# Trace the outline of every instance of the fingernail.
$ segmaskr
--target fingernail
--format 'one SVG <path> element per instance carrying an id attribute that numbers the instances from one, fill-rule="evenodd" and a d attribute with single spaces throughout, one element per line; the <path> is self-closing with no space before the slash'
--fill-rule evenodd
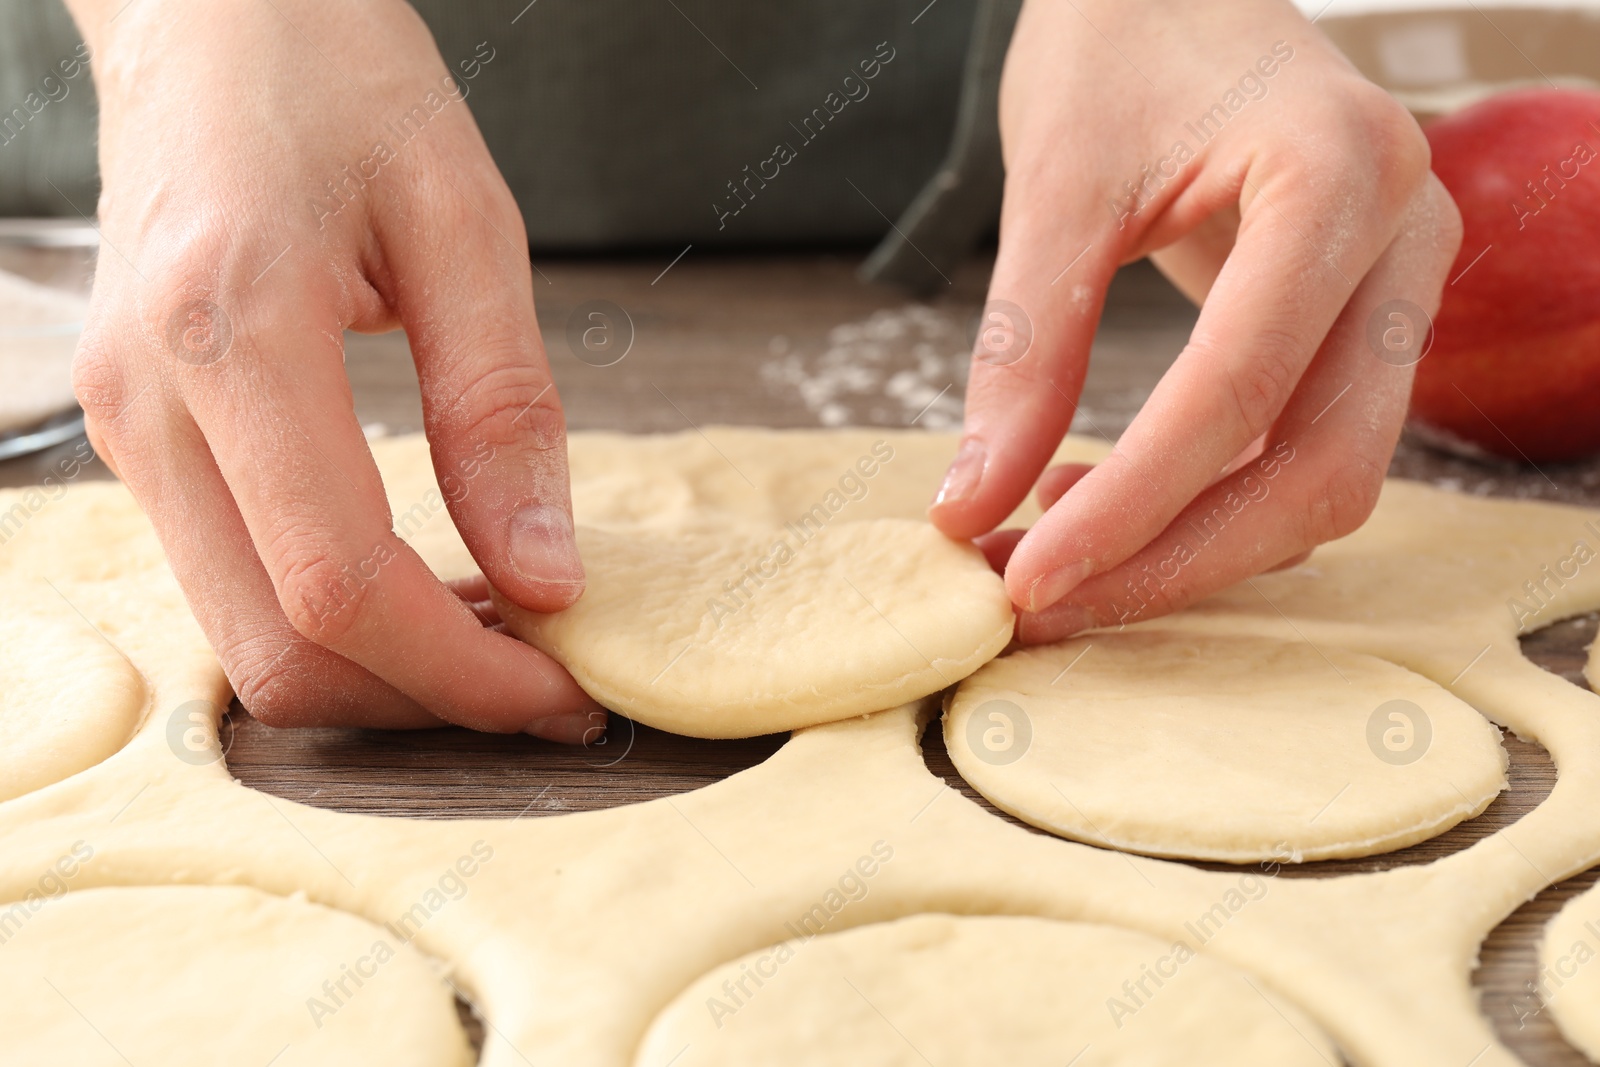
<path id="1" fill-rule="evenodd" d="M 979 440 L 968 436 L 962 442 L 931 505 L 937 507 L 967 499 L 974 495 L 981 481 L 987 458 L 986 446 Z"/>
<path id="2" fill-rule="evenodd" d="M 1093 561 L 1084 559 L 1073 562 L 1049 572 L 1039 578 L 1030 586 L 1024 610 L 1037 613 L 1045 610 L 1062 599 L 1094 573 Z"/>
<path id="3" fill-rule="evenodd" d="M 1026 613 L 1019 615 L 1016 630 L 1016 636 L 1019 643 L 1026 645 L 1036 645 L 1064 640 L 1083 631 L 1096 628 L 1100 623 L 1091 609 L 1079 604 L 1066 604 L 1038 613 Z"/>
<path id="4" fill-rule="evenodd" d="M 531 724 L 525 732 L 537 737 L 562 744 L 581 745 L 594 744 L 604 735 L 607 723 L 607 713 L 602 710 L 565 713 L 544 717 Z"/>
<path id="5" fill-rule="evenodd" d="M 523 577 L 531 581 L 562 585 L 575 585 L 583 583 L 585 575 L 577 550 L 573 526 L 569 517 L 563 510 L 549 505 L 529 504 L 514 512 L 510 522 L 510 554 L 514 569 Z"/>

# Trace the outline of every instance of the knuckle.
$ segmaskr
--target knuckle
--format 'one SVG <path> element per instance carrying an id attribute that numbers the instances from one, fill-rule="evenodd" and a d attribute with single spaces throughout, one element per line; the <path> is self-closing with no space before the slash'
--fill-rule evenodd
<path id="1" fill-rule="evenodd" d="M 369 575 L 366 568 L 351 565 L 315 539 L 294 535 L 283 535 L 271 554 L 277 562 L 272 566 L 281 609 L 297 633 L 320 646 L 338 647 L 349 639 L 369 612 L 373 574 Z"/>
<path id="2" fill-rule="evenodd" d="M 1431 148 L 1421 129 L 1406 107 L 1385 91 L 1363 80 L 1351 86 L 1353 107 L 1349 114 L 1350 134 L 1376 162 L 1380 171 L 1390 179 L 1389 186 L 1399 193 L 1397 206 L 1403 205 L 1425 180 L 1431 169 Z"/>
<path id="3" fill-rule="evenodd" d="M 1439 260 L 1446 265 L 1453 261 L 1461 246 L 1464 236 L 1464 224 L 1459 208 L 1441 181 L 1429 172 L 1423 189 L 1412 202 L 1407 222 L 1420 231 L 1433 233 Z"/>
<path id="4" fill-rule="evenodd" d="M 441 186 L 448 195 L 444 226 L 438 231 L 443 234 L 481 234 L 486 242 L 504 249 L 507 241 L 526 259 L 528 241 L 525 220 L 510 188 L 498 175 L 487 156 L 482 157 L 486 167 L 477 169 L 475 174 L 463 177 L 460 167 L 460 158 L 441 151 L 421 158 L 416 166 L 410 169 L 407 178 L 413 192 L 436 200 Z M 472 155 L 480 151 L 474 146 L 458 146 Z M 450 192 L 447 181 L 456 186 L 459 193 Z"/>
<path id="5" fill-rule="evenodd" d="M 249 639 L 233 649 L 224 658 L 228 676 L 240 702 L 251 715 L 267 725 L 278 728 L 293 728 L 315 724 L 317 717 L 317 695 L 305 679 L 317 677 L 315 658 L 291 635 L 268 633 Z"/>
<path id="6" fill-rule="evenodd" d="M 1297 377 L 1291 354 L 1299 343 L 1297 338 L 1282 330 L 1266 329 L 1254 338 L 1255 353 L 1242 363 L 1229 369 L 1226 375 L 1232 408 L 1243 438 L 1252 440 L 1268 430 L 1276 419 L 1294 388 Z"/>
<path id="7" fill-rule="evenodd" d="M 205 234 L 184 239 L 177 250 L 167 250 L 152 277 L 142 316 L 145 332 L 151 346 L 182 363 L 198 367 L 209 365 L 226 355 L 233 343 L 233 325 L 224 293 L 239 289 L 229 283 L 235 274 L 229 265 L 239 258 L 239 253 L 219 244 L 217 238 Z"/>
<path id="8" fill-rule="evenodd" d="M 196 221 L 191 224 L 168 229 L 151 251 L 152 264 L 147 270 L 150 281 L 143 304 L 156 310 L 158 327 L 165 311 L 199 295 L 210 295 L 224 288 L 229 265 L 238 257 L 235 239 L 220 220 Z"/>
<path id="9" fill-rule="evenodd" d="M 1353 455 L 1330 473 L 1321 490 L 1309 499 L 1302 544 L 1313 546 L 1346 536 L 1360 527 L 1375 510 L 1381 490 L 1384 472 L 1383 467 L 1364 455 Z"/>
<path id="10" fill-rule="evenodd" d="M 86 332 L 75 353 L 72 365 L 72 383 L 74 394 L 87 416 L 104 426 L 113 425 L 125 406 L 128 398 L 127 374 L 106 345 L 95 335 Z"/>
<path id="11" fill-rule="evenodd" d="M 1174 581 L 1159 573 L 1161 554 L 1152 552 L 1136 566 L 1125 565 L 1129 575 L 1120 589 L 1110 593 L 1104 605 L 1096 605 L 1096 614 L 1102 624 L 1124 625 L 1170 614 L 1188 605 L 1195 597 L 1185 577 L 1179 574 Z"/>
<path id="12" fill-rule="evenodd" d="M 565 438 L 564 414 L 553 384 L 546 375 L 530 363 L 518 362 L 496 366 L 473 377 L 459 395 L 444 422 L 450 431 L 461 439 L 486 444 L 496 449 L 531 445 L 541 450 L 557 447 Z"/>

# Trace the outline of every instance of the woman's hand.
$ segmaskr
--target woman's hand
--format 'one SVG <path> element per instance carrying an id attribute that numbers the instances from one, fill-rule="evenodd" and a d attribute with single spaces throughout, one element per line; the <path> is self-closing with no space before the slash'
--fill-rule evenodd
<path id="1" fill-rule="evenodd" d="M 1004 568 L 1023 641 L 1033 643 L 1169 612 L 1268 568 L 1302 559 L 1314 546 L 1357 529 L 1373 508 L 1405 414 L 1412 372 L 1461 233 L 1455 206 L 1429 170 L 1428 143 L 1403 107 L 1360 76 L 1287 0 L 1195 5 L 1164 0 L 1028 0 L 1015 31 L 1002 82 L 1001 125 L 1008 174 L 999 255 L 990 289 L 994 337 L 973 358 L 963 445 L 929 514 L 942 531 L 963 539 L 991 532 L 1037 482 L 1046 514 L 1026 535 L 994 533 L 984 547 Z M 1191 339 L 1108 458 L 1095 468 L 1043 469 L 1071 423 L 1107 285 L 1117 266 L 1146 255 L 1203 309 Z M 1026 319 L 1032 342 L 1005 329 Z"/>
<path id="2" fill-rule="evenodd" d="M 426 429 L 450 514 L 489 581 L 530 610 L 559 611 L 579 597 L 585 581 L 572 533 L 563 418 L 537 329 L 522 219 L 463 101 L 492 46 L 447 68 L 419 17 L 401 0 L 325 3 L 302 0 L 73 0 L 74 13 L 92 48 L 101 107 L 102 245 L 89 322 L 76 361 L 76 387 L 98 452 L 112 462 L 153 521 L 174 570 L 244 705 L 271 725 L 462 726 L 575 741 L 598 735 L 595 705 L 549 657 L 484 626 L 468 601 L 434 576 L 391 527 L 391 513 L 357 419 L 342 361 L 342 331 L 407 328 L 421 384 Z"/>

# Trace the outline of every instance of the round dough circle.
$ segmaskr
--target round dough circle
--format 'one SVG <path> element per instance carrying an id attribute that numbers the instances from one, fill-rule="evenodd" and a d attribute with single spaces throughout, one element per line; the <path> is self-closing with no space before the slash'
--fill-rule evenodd
<path id="1" fill-rule="evenodd" d="M 1600 888 L 1592 888 L 1568 902 L 1548 924 L 1539 947 L 1538 999 L 1550 1010 L 1563 1036 L 1592 1061 L 1600 1061 L 1600 956 Z M 1531 996 L 1525 1000 L 1522 1011 L 1538 1010 Z"/>
<path id="2" fill-rule="evenodd" d="M 1436 835 L 1481 812 L 1505 786 L 1507 759 L 1496 729 L 1475 710 L 1426 678 L 1376 658 L 1332 648 L 1255 636 L 1220 636 L 1147 630 L 1096 634 L 1007 656 L 987 665 L 957 688 L 945 718 L 945 741 L 959 773 L 995 805 L 1031 824 L 1079 841 L 1158 856 L 1233 862 L 1357 857 L 1400 848 Z"/>
<path id="3" fill-rule="evenodd" d="M 11 580 L 0 584 L 0 597 L 8 607 L 0 616 L 0 802 L 60 781 L 97 764 L 118 751 L 134 733 L 145 706 L 145 688 L 140 673 L 47 583 Z"/>
<path id="4" fill-rule="evenodd" d="M 903 704 L 952 685 L 998 654 L 1012 637 L 1013 614 L 1002 582 L 975 547 L 950 541 L 925 522 L 889 519 L 801 528 L 794 524 L 764 532 L 734 527 L 717 534 L 681 532 L 673 534 L 579 528 L 578 543 L 590 580 L 577 604 L 559 614 L 538 615 L 496 598 L 510 631 L 561 662 L 585 690 L 608 707 L 654 727 L 688 735 L 715 738 L 751 736 L 833 721 Z"/>
<path id="5" fill-rule="evenodd" d="M 651 1024 L 633 1067 L 730 1067 L 782 1061 L 787 1067 L 857 1063 L 901 1065 L 996 1063 L 1026 1067 L 1106 1067 L 1129 1064 L 1309 1067 L 1339 1062 L 1333 1045 L 1311 1020 L 1228 965 L 1142 933 L 1109 926 L 1034 918 L 922 915 L 766 948 L 710 971 L 673 1000 Z"/>
<path id="6" fill-rule="evenodd" d="M 43 905 L 7 904 L 0 986 L 0 1024 L 9 1063 L 70 1063 L 84 1067 L 125 1067 L 129 1063 L 175 1067 L 270 1063 L 275 1067 L 379 1063 L 401 1067 L 465 1067 L 475 1060 L 456 1015 L 453 997 L 419 954 L 397 946 L 385 930 L 347 913 L 242 887 L 98 888 L 48 898 L 58 890 L 42 876 Z M 61 862 L 93 865 L 93 846 L 80 841 Z M 372 955 L 380 941 L 399 951 L 380 963 Z M 343 980 L 348 996 L 323 986 Z"/>

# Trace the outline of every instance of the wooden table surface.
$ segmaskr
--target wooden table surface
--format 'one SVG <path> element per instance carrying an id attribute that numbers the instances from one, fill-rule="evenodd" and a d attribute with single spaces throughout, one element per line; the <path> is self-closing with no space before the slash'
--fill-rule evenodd
<path id="1" fill-rule="evenodd" d="M 821 423 L 820 404 L 801 395 L 795 380 L 819 378 L 831 360 L 862 358 L 881 372 L 864 388 L 837 398 L 851 423 L 901 426 L 936 421 L 883 388 L 892 371 L 916 367 L 918 379 L 960 398 L 967 343 L 990 265 L 977 260 L 956 274 L 949 290 L 916 309 L 904 295 L 856 282 L 852 255 L 711 257 L 692 252 L 665 272 L 671 257 L 538 261 L 535 282 L 540 321 L 571 428 L 668 431 L 714 423 L 813 428 Z M 431 818 L 508 817 L 604 808 L 685 792 L 762 761 L 779 747 L 783 735 L 716 743 L 668 735 L 615 717 L 605 744 L 580 752 L 529 738 L 478 735 L 455 729 L 393 734 L 346 730 L 275 731 L 255 723 L 235 705 L 224 728 L 229 767 L 243 783 L 287 799 L 337 810 Z M 1185 339 L 1195 313 L 1151 268 L 1140 264 L 1119 274 L 1108 303 L 1075 430 L 1113 438 L 1123 430 Z M 1595 881 L 1591 871 L 1549 889 L 1515 913 L 1488 938 L 1475 981 L 1501 1038 L 1531 1065 L 1573 1067 L 1587 1062 L 1561 1039 L 1547 1015 L 1528 1015 L 1538 933 L 1560 905 Z M 1600 462 L 1544 470 L 1484 465 L 1438 455 L 1406 439 L 1390 472 L 1480 494 L 1557 499 L 1600 506 Z M 1515 820 L 1550 792 L 1555 772 L 1544 749 L 1508 737 L 1512 786 L 1479 818 L 1429 842 L 1370 860 L 1306 864 L 1286 876 L 1313 877 L 1422 862 L 1453 852 Z M 347 365 L 361 422 L 397 433 L 422 427 L 416 382 L 402 335 L 349 338 Z M 625 359 L 604 368 L 579 360 L 566 340 L 575 309 L 599 299 L 624 308 L 634 334 Z M 1552 626 L 1524 642 L 1533 661 L 1582 685 L 1583 650 L 1595 637 L 1597 615 Z M 936 721 L 923 741 L 929 769 L 980 803 L 949 762 Z M 55 453 L 0 465 L 0 486 L 36 481 Z"/>

